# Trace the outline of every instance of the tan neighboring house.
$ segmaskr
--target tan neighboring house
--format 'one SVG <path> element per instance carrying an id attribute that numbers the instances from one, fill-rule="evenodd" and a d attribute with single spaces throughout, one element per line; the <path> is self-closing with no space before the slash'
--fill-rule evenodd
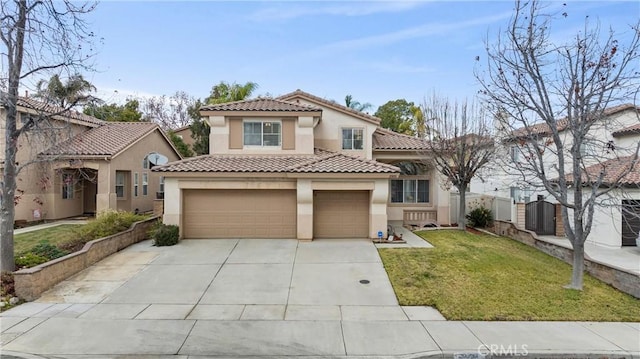
<path id="1" fill-rule="evenodd" d="M 174 130 L 173 129 L 174 134 L 175 134 L 180 138 L 188 145 L 190 149 L 193 149 L 193 145 L 195 144 L 195 138 L 194 140 L 192 136 L 192 132 L 190 128 L 190 125 L 187 125 Z"/>
<path id="2" fill-rule="evenodd" d="M 17 159 L 18 165 L 26 165 L 19 174 L 17 181 L 17 192 L 16 221 L 34 221 L 44 219 L 58 219 L 99 212 L 106 209 L 113 209 L 144 212 L 153 210 L 156 193 L 165 191 L 161 174 L 150 171 L 154 161 L 165 156 L 170 162 L 182 159 L 178 153 L 159 127 L 152 123 L 117 123 L 107 122 L 73 111 L 67 111 L 27 98 L 20 98 L 18 105 L 19 118 L 18 127 L 22 126 L 28 116 L 40 116 L 39 122 L 46 121 L 46 125 L 30 130 L 21 136 L 18 145 Z M 1 156 L 4 164 L 4 141 L 2 141 Z M 1 114 L 4 123 L 6 112 L 3 106 Z M 4 124 L 0 132 L 4 136 Z"/>
<path id="3" fill-rule="evenodd" d="M 164 223 L 179 225 L 182 238 L 295 238 L 303 240 L 318 238 L 377 238 L 380 231 L 386 236 L 388 221 L 449 224 L 449 194 L 440 188 L 440 179 L 435 171 L 422 164 L 425 144 L 417 139 L 379 128 L 380 119 L 298 90 L 274 99 L 263 98 L 201 107 L 200 114 L 210 126 L 210 154 L 191 158 L 156 167 L 152 170 L 165 176 L 165 202 Z"/>

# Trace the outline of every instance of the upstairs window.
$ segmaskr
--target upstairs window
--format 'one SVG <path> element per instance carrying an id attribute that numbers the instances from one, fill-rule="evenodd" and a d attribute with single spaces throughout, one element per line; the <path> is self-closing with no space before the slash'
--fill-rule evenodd
<path id="1" fill-rule="evenodd" d="M 364 139 L 363 132 L 364 132 L 362 128 L 342 128 L 342 150 L 362 150 L 364 146 L 363 147 Z"/>
<path id="2" fill-rule="evenodd" d="M 243 123 L 244 141 L 244 146 L 251 146 L 274 147 L 281 146 L 282 129 L 280 122 L 272 121 L 246 121 Z"/>

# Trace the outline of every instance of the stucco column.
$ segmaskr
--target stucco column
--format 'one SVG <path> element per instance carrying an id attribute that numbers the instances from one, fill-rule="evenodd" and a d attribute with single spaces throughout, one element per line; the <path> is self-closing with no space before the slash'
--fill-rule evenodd
<path id="1" fill-rule="evenodd" d="M 371 238 L 378 238 L 378 230 L 386 234 L 387 224 L 387 205 L 389 194 L 389 179 L 376 179 L 375 181 L 374 188 L 371 193 L 370 200 L 370 210 L 369 227 L 370 231 L 369 236 Z"/>
<path id="2" fill-rule="evenodd" d="M 297 179 L 297 238 L 300 240 L 313 240 L 313 192 L 311 184 L 311 180 L 303 179 Z"/>
<path id="3" fill-rule="evenodd" d="M 310 154 L 314 154 L 314 130 L 313 125 L 314 121 L 313 117 L 302 117 L 302 116 L 298 118 L 298 127 L 296 131 L 295 142 L 295 148 L 297 153 Z"/>
<path id="4" fill-rule="evenodd" d="M 208 116 L 207 122 L 210 127 L 209 143 L 210 149 L 211 154 L 225 153 L 229 153 L 229 126 L 226 125 L 225 116 Z"/>
<path id="5" fill-rule="evenodd" d="M 181 191 L 179 187 L 178 179 L 174 178 L 165 178 L 165 192 L 164 205 L 163 224 L 176 225 L 180 226 L 181 200 Z M 183 229 L 181 225 L 180 230 L 180 237 L 183 237 Z"/>

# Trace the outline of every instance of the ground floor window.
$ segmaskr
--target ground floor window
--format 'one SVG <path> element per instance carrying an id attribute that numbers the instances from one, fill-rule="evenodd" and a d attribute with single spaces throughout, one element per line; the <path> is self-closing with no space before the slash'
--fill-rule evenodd
<path id="1" fill-rule="evenodd" d="M 134 197 L 137 197 L 138 195 L 138 181 L 139 183 L 138 173 L 136 173 L 138 172 L 134 173 L 134 187 L 133 185 L 134 191 Z"/>
<path id="2" fill-rule="evenodd" d="M 142 176 L 142 195 L 144 196 L 148 195 L 148 173 L 143 173 Z"/>
<path id="3" fill-rule="evenodd" d="M 391 203 L 429 203 L 429 180 L 409 179 L 400 179 L 398 180 L 391 180 Z"/>
<path id="4" fill-rule="evenodd" d="M 116 171 L 116 185 L 115 189 L 117 198 L 125 198 L 125 173 L 123 172 Z"/>
<path id="5" fill-rule="evenodd" d="M 72 173 L 63 173 L 62 176 L 62 198 L 65 199 L 73 199 L 74 193 L 74 177 Z"/>

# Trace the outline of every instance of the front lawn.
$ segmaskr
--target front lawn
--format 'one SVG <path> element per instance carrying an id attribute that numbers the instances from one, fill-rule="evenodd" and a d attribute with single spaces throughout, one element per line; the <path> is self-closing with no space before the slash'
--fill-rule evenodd
<path id="1" fill-rule="evenodd" d="M 33 231 L 14 235 L 14 253 L 18 255 L 29 251 L 38 244 L 43 241 L 47 242 L 52 245 L 56 246 L 65 242 L 76 236 L 79 225 L 71 224 L 65 224 L 56 226 Z"/>
<path id="2" fill-rule="evenodd" d="M 571 266 L 536 249 L 506 238 L 475 234 L 453 230 L 439 230 L 417 232 L 436 248 L 391 248 L 378 250 L 401 305 L 434 306 L 449 320 L 539 320 L 562 321 L 640 321 L 640 300 L 621 292 L 586 274 L 583 292 L 564 289 L 564 285 L 570 281 Z"/>

